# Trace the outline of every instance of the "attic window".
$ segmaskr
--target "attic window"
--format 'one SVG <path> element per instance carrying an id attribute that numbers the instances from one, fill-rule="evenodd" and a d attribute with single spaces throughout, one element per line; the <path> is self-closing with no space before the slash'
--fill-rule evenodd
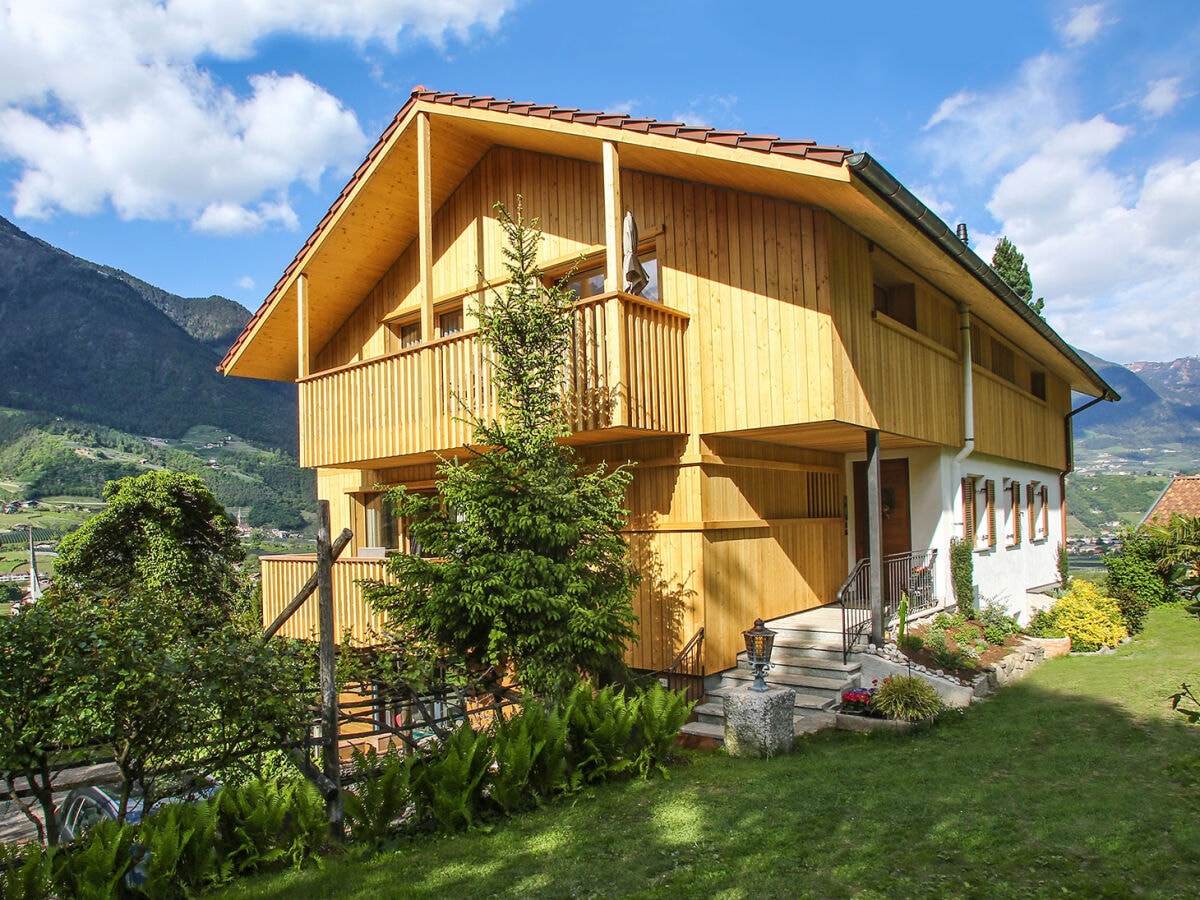
<path id="1" fill-rule="evenodd" d="M 876 284 L 874 288 L 874 307 L 876 312 L 887 316 L 917 331 L 917 319 L 915 295 L 915 285 L 910 284 L 900 284 L 886 288 Z"/>
<path id="2" fill-rule="evenodd" d="M 1046 400 L 1046 375 L 1044 371 L 1034 370 L 1030 370 L 1030 392 L 1039 399 Z"/>
<path id="3" fill-rule="evenodd" d="M 1012 383 L 1016 384 L 1016 359 L 1014 350 L 1010 347 L 993 337 L 990 342 L 990 365 L 991 371 L 1000 377 Z"/>

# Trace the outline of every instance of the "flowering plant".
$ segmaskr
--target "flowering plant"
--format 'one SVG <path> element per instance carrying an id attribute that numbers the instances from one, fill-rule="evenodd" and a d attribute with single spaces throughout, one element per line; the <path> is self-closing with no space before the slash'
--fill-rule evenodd
<path id="1" fill-rule="evenodd" d="M 843 692 L 841 698 L 841 711 L 847 713 L 866 714 L 870 712 L 871 704 L 877 689 L 878 680 L 874 680 L 871 688 L 852 688 Z"/>

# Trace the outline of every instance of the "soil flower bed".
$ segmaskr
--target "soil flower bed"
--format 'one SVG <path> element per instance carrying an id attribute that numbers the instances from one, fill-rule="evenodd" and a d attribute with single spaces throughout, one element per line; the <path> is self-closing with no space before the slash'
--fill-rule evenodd
<path id="1" fill-rule="evenodd" d="M 977 617 L 968 618 L 959 612 L 938 614 L 932 621 L 916 627 L 898 641 L 898 650 L 915 665 L 931 670 L 939 670 L 964 682 L 971 682 L 981 670 L 1001 660 L 1022 644 L 1023 635 L 1015 620 L 993 607 L 977 611 Z"/>

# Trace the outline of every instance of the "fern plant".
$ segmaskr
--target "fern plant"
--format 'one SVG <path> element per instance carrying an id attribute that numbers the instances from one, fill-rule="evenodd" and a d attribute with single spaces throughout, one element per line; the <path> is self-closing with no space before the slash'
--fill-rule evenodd
<path id="1" fill-rule="evenodd" d="M 511 813 L 539 802 L 564 789 L 566 782 L 566 755 L 567 719 L 557 708 L 549 711 L 537 701 L 525 704 L 520 714 L 498 726 L 493 736 L 493 753 L 496 763 L 490 790 L 491 799 L 502 812 Z"/>
<path id="2" fill-rule="evenodd" d="M 392 752 L 380 755 L 372 746 L 365 751 L 355 751 L 353 758 L 353 766 L 358 779 L 354 790 L 343 793 L 344 809 L 347 823 L 355 840 L 377 845 L 386 839 L 392 827 L 412 803 L 412 773 L 414 757 Z"/>
<path id="3" fill-rule="evenodd" d="M 62 865 L 63 856 L 55 847 L 45 848 L 33 843 L 23 845 L 0 843 L 0 897 L 16 900 L 40 900 L 50 895 L 54 869 Z"/>
<path id="4" fill-rule="evenodd" d="M 656 682 L 638 698 L 637 711 L 637 730 L 634 745 L 633 766 L 640 775 L 647 778 L 655 769 L 667 776 L 666 762 L 672 753 L 680 728 L 686 721 L 695 704 L 687 699 L 686 692 L 668 690 Z"/>
<path id="5" fill-rule="evenodd" d="M 419 812 L 430 814 L 441 828 L 451 831 L 474 825 L 483 804 L 487 773 L 491 764 L 490 738 L 487 732 L 476 732 L 467 724 L 458 729 L 426 760 L 414 769 L 413 792 Z"/>
<path id="6" fill-rule="evenodd" d="M 132 868 L 134 861 L 132 853 L 135 830 L 133 826 L 106 818 L 89 829 L 81 846 L 76 842 L 77 849 L 63 859 L 63 865 L 56 866 L 55 880 L 61 894 L 81 900 L 107 900 L 119 894 L 127 872 Z"/>
<path id="7" fill-rule="evenodd" d="M 141 824 L 138 836 L 139 845 L 144 849 L 146 880 L 139 888 L 150 898 L 162 898 L 174 896 L 173 890 L 178 886 L 200 887 L 227 881 L 231 873 L 229 865 L 218 856 L 216 843 L 218 816 L 216 801 L 197 803 L 171 803 L 156 811 Z"/>
<path id="8" fill-rule="evenodd" d="M 636 703 L 609 686 L 594 694 L 590 685 L 581 682 L 568 696 L 564 707 L 568 722 L 568 759 L 570 787 L 577 788 L 584 783 L 600 780 L 629 769 L 633 764 L 626 754 L 637 718 Z"/>

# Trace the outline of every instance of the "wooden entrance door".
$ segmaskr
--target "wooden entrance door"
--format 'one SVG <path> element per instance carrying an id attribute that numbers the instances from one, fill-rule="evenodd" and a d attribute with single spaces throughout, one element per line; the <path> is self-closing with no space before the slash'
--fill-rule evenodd
<path id="1" fill-rule="evenodd" d="M 882 550 L 885 557 L 895 554 L 912 552 L 911 539 L 909 473 L 908 458 L 882 460 L 880 467 L 883 519 L 881 532 L 882 538 Z M 853 467 L 853 483 L 855 510 L 856 544 L 856 559 L 868 558 L 866 462 L 854 462 Z"/>

